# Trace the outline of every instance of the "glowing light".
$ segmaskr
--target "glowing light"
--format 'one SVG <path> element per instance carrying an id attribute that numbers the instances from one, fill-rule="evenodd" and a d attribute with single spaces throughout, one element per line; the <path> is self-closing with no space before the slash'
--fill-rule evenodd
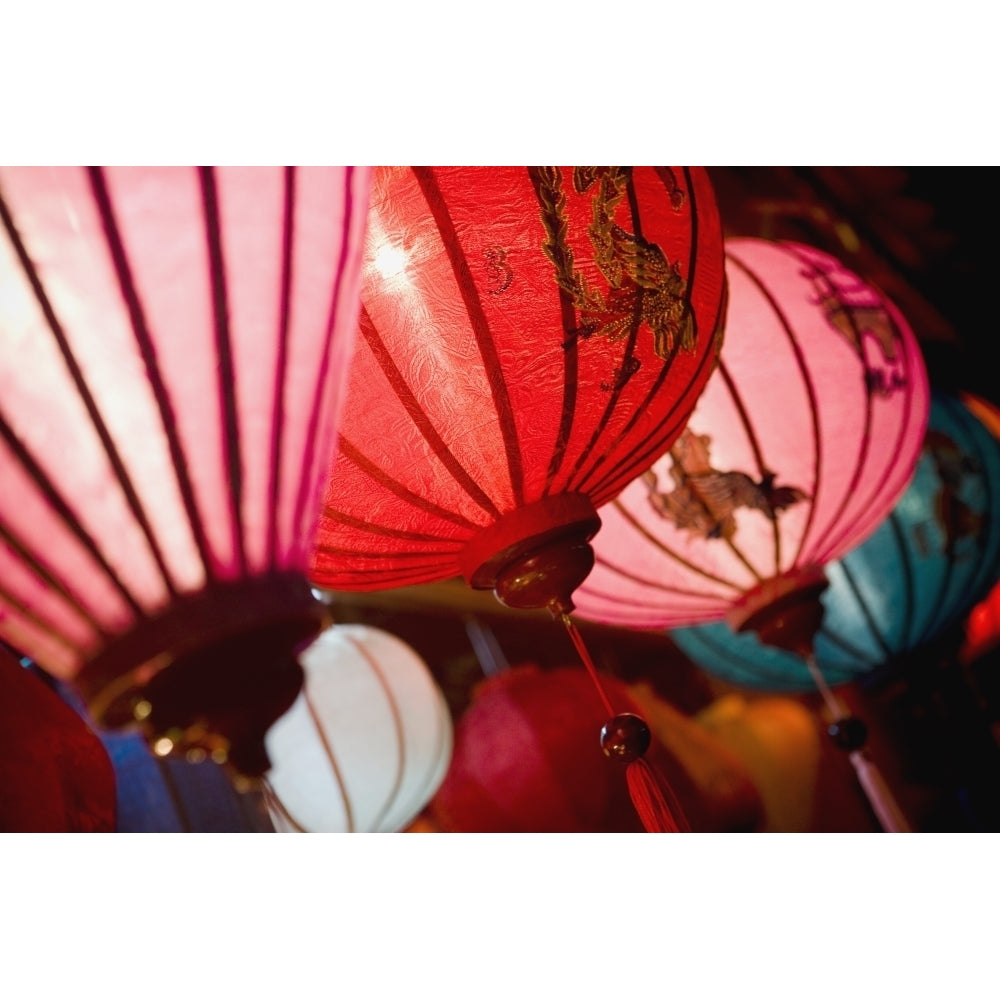
<path id="1" fill-rule="evenodd" d="M 408 256 L 403 249 L 390 243 L 386 243 L 376 252 L 372 261 L 372 265 L 384 279 L 390 279 L 402 274 L 406 267 Z"/>
<path id="2" fill-rule="evenodd" d="M 173 741 L 167 737 L 162 737 L 155 741 L 152 748 L 155 754 L 162 757 L 170 754 L 173 749 L 174 745 Z"/>

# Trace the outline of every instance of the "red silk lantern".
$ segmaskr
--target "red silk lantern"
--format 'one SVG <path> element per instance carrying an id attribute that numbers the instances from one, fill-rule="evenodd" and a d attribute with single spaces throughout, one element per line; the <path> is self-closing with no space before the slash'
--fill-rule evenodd
<path id="1" fill-rule="evenodd" d="M 312 593 L 305 572 L 321 487 L 333 449 L 343 381 L 356 331 L 360 254 L 370 174 L 367 168 L 64 168 L 0 169 L 0 539 L 0 634 L 57 678 L 75 680 L 97 722 L 112 726 L 138 719 L 161 751 L 197 748 L 252 774 L 267 768 L 261 737 L 272 720 L 293 702 L 302 681 L 293 653 L 328 624 L 328 612 Z"/>
<path id="2" fill-rule="evenodd" d="M 577 667 L 540 668 L 527 663 L 497 672 L 476 686 L 471 704 L 456 723 L 454 753 L 447 773 L 429 808 L 437 824 L 448 832 L 640 832 L 624 775 L 604 765 L 593 728 L 601 723 L 601 704 L 585 671 Z M 643 692 L 641 704 L 630 686 L 608 674 L 601 681 L 616 702 L 636 712 L 642 703 L 659 729 L 669 729 L 668 737 L 650 749 L 659 767 L 673 775 L 671 784 L 687 820 L 695 831 L 748 828 L 756 821 L 760 803 L 745 770 L 699 727 L 650 691 Z M 660 714 L 669 719 L 669 726 L 660 726 Z"/>
<path id="3" fill-rule="evenodd" d="M 363 273 L 361 323 L 334 475 L 328 484 L 311 575 L 320 586 L 349 591 L 377 589 L 463 576 L 475 588 L 496 588 L 508 604 L 537 607 L 563 602 L 591 565 L 587 541 L 599 527 L 596 511 L 676 439 L 716 360 L 725 305 L 720 221 L 708 177 L 702 168 L 376 168 Z"/>
<path id="4" fill-rule="evenodd" d="M 594 564 L 589 540 L 601 525 L 596 511 L 677 438 L 717 359 L 726 302 L 721 226 L 710 182 L 703 168 L 631 167 L 385 167 L 375 171 L 363 274 L 360 329 L 334 475 L 328 485 L 311 573 L 318 585 L 339 590 L 371 590 L 463 576 L 472 588 L 490 589 L 510 607 L 546 608 L 564 620 L 586 663 L 586 653 L 568 618 L 572 593 Z M 653 796 L 645 767 L 627 750 L 629 782 L 642 782 L 641 794 Z"/>
<path id="5" fill-rule="evenodd" d="M 667 629 L 725 619 L 734 629 L 756 631 L 762 642 L 801 654 L 837 719 L 844 714 L 814 666 L 813 641 L 823 618 L 824 565 L 862 542 L 890 512 L 912 478 L 928 421 L 930 388 L 916 336 L 891 302 L 829 255 L 798 244 L 736 238 L 726 248 L 730 300 L 726 344 L 718 367 L 681 437 L 661 459 L 601 511 L 603 529 L 595 541 L 597 566 L 574 597 L 580 617 L 605 623 Z M 844 740 L 847 718 L 840 718 L 839 737 L 890 828 L 904 826 L 854 736 Z"/>

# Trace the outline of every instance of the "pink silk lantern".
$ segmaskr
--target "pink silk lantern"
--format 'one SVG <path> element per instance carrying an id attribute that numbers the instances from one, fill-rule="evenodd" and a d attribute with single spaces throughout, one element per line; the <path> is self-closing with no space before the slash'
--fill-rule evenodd
<path id="1" fill-rule="evenodd" d="M 321 490 L 329 465 L 357 321 L 360 257 L 370 178 L 368 167 L 0 168 L 0 631 L 1 635 L 56 677 L 76 682 L 96 720 L 110 727 L 138 720 L 160 753 L 198 748 L 250 775 L 267 768 L 262 733 L 294 701 L 303 677 L 293 653 L 322 630 L 330 618 L 305 577 Z"/>
<path id="2" fill-rule="evenodd" d="M 762 642 L 797 652 L 807 662 L 835 720 L 830 733 L 850 755 L 862 785 L 886 830 L 907 828 L 881 777 L 863 752 L 863 725 L 848 717 L 814 665 L 813 641 L 824 616 L 820 596 L 827 584 L 823 566 L 862 542 L 890 512 L 912 478 L 929 420 L 929 385 L 916 336 L 892 303 L 829 255 L 798 244 L 734 238 L 725 246 L 730 299 L 725 347 L 718 366 L 680 438 L 668 452 L 599 513 L 604 526 L 595 540 L 596 566 L 574 597 L 581 618 L 634 627 L 667 629 L 725 619 L 735 630 L 756 630 Z"/>
<path id="3" fill-rule="evenodd" d="M 920 349 L 911 329 L 892 303 L 825 253 L 801 245 L 734 238 L 726 246 L 730 300 L 726 344 L 717 369 L 677 443 L 600 513 L 603 526 L 595 541 L 596 567 L 574 599 L 580 617 L 611 624 L 665 629 L 726 619 L 737 628 L 758 609 L 823 587 L 822 567 L 863 541 L 888 514 L 909 483 L 919 457 L 929 413 L 929 387 Z"/>

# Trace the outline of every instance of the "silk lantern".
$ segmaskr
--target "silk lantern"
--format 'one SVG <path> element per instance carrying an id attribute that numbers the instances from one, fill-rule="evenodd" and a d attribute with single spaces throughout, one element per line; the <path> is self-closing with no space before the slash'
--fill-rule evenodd
<path id="1" fill-rule="evenodd" d="M 267 770 L 262 733 L 295 699 L 303 677 L 293 654 L 329 623 L 325 605 L 315 597 L 305 575 L 322 483 L 328 469 L 357 320 L 361 248 L 370 176 L 368 168 L 25 167 L 0 169 L 0 539 L 0 634 L 55 676 L 74 681 L 100 725 L 139 724 L 159 753 L 203 751 L 249 775 Z"/>
<path id="2" fill-rule="evenodd" d="M 638 833 L 642 829 L 631 806 L 626 779 L 619 771 L 602 767 L 601 751 L 592 733 L 601 720 L 602 705 L 585 670 L 570 666 L 543 669 L 533 664 L 520 664 L 491 675 L 474 688 L 472 702 L 456 723 L 454 752 L 447 774 L 431 803 L 430 814 L 443 831 L 461 833 Z M 645 694 L 643 703 L 652 718 L 667 714 L 671 724 L 664 740 L 649 750 L 659 767 L 673 775 L 674 810 L 681 821 L 699 832 L 748 828 L 756 821 L 760 804 L 751 782 L 738 762 L 701 729 L 658 697 Z M 604 675 L 601 683 L 616 702 L 639 712 L 631 687 L 612 675 Z"/>
<path id="3" fill-rule="evenodd" d="M 602 531 L 595 541 L 596 567 L 575 595 L 578 615 L 586 619 L 634 627 L 672 628 L 725 619 L 734 630 L 755 630 L 766 644 L 791 648 L 808 659 L 823 612 L 819 597 L 827 583 L 823 567 L 864 540 L 895 505 L 913 475 L 928 420 L 929 386 L 920 348 L 910 326 L 887 298 L 828 254 L 800 244 L 736 238 L 726 244 L 726 266 L 730 295 L 726 343 L 719 365 L 682 434 L 670 450 L 601 511 Z M 856 766 L 877 781 L 857 747 Z"/>
<path id="4" fill-rule="evenodd" d="M 570 625 L 571 594 L 594 562 L 589 542 L 601 524 L 596 511 L 677 438 L 716 361 L 724 318 L 725 286 L 720 218 L 704 168 L 623 167 L 376 167 L 363 269 L 361 321 L 334 475 L 327 487 L 311 574 L 317 585 L 335 590 L 361 591 L 461 577 L 473 588 L 490 589 L 508 606 L 547 609 Z"/>
<path id="5" fill-rule="evenodd" d="M 111 833 L 116 827 L 116 783 L 112 764 L 104 746 L 90 728 L 29 665 L 23 664 L 15 653 L 0 642 L 0 833 Z"/>
<path id="6" fill-rule="evenodd" d="M 77 713 L 78 721 L 101 744 L 112 769 L 114 822 L 111 833 L 144 833 L 275 832 L 257 790 L 238 791 L 225 767 L 191 751 L 192 759 L 157 755 L 138 732 L 104 730 L 91 725 L 85 705 L 73 686 L 52 677 L 28 660 L 27 668 L 43 680 L 65 704 Z M 15 703 L 15 709 L 23 712 L 24 706 Z"/>
<path id="7" fill-rule="evenodd" d="M 958 656 L 963 664 L 968 665 L 993 650 L 1000 642 L 1000 583 L 996 583 L 984 597 L 970 610 L 964 623 L 964 638 Z M 977 416 L 996 439 L 1000 440 L 1000 408 L 986 398 L 970 393 L 962 393 L 961 398 L 971 412 Z"/>
<path id="8" fill-rule="evenodd" d="M 453 738 L 450 710 L 429 668 L 412 647 L 386 631 L 366 625 L 344 624 L 327 629 L 301 656 L 307 679 L 295 705 L 268 731 L 267 746 L 272 765 L 264 789 L 274 825 L 279 832 L 394 832 L 404 829 L 428 803 L 442 781 L 451 758 Z"/>
<path id="9" fill-rule="evenodd" d="M 380 589 L 462 576 L 473 588 L 497 588 L 509 604 L 541 607 L 567 599 L 588 558 L 579 554 L 598 527 L 596 507 L 610 499 L 677 437 L 716 360 L 723 318 L 724 284 L 720 221 L 705 171 L 685 168 L 386 168 L 375 169 L 363 270 L 361 328 L 350 378 L 349 405 L 340 430 L 336 475 L 328 482 L 311 572 L 318 586 L 349 591 Z M 542 556 L 555 545 L 561 594 L 524 593 L 524 563 Z"/>
<path id="10" fill-rule="evenodd" d="M 823 616 L 813 644 L 816 664 L 829 687 L 850 682 L 900 661 L 913 652 L 948 634 L 997 579 L 1000 563 L 1000 444 L 960 398 L 938 392 L 932 395 L 928 430 L 912 482 L 891 512 L 867 540 L 824 569 L 830 585 L 822 595 Z M 735 633 L 724 622 L 672 630 L 671 637 L 684 652 L 708 672 L 740 686 L 777 691 L 802 691 L 816 686 L 811 669 L 798 654 L 762 643 L 753 633 Z"/>

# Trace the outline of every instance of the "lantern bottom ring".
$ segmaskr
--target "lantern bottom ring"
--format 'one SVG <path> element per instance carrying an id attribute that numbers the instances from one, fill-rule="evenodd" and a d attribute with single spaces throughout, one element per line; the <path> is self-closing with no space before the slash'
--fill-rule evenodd
<path id="1" fill-rule="evenodd" d="M 142 621 L 87 663 L 75 681 L 94 721 L 110 729 L 138 728 L 157 755 L 186 756 L 192 760 L 211 758 L 244 777 L 257 778 L 270 768 L 263 741 L 269 727 L 291 707 L 303 684 L 303 672 L 295 656 L 332 622 L 328 607 L 314 596 L 307 580 L 299 574 L 279 573 L 235 582 L 215 582 L 199 592 L 181 596 L 162 614 Z"/>
<path id="2" fill-rule="evenodd" d="M 790 651 L 804 657 L 811 655 L 815 637 L 822 623 L 824 612 L 821 596 L 829 584 L 822 567 L 804 566 L 768 579 L 745 593 L 727 614 L 726 621 L 734 631 L 754 631 L 764 644 Z"/>
<path id="3" fill-rule="evenodd" d="M 524 609 L 547 608 L 556 615 L 573 610 L 571 594 L 588 575 L 594 564 L 594 553 L 589 543 L 600 527 L 600 519 L 589 497 L 583 494 L 567 493 L 553 495 L 511 511 L 477 534 L 467 545 L 461 556 L 461 565 L 466 582 L 475 589 L 492 589 L 499 600 L 507 606 Z"/>

